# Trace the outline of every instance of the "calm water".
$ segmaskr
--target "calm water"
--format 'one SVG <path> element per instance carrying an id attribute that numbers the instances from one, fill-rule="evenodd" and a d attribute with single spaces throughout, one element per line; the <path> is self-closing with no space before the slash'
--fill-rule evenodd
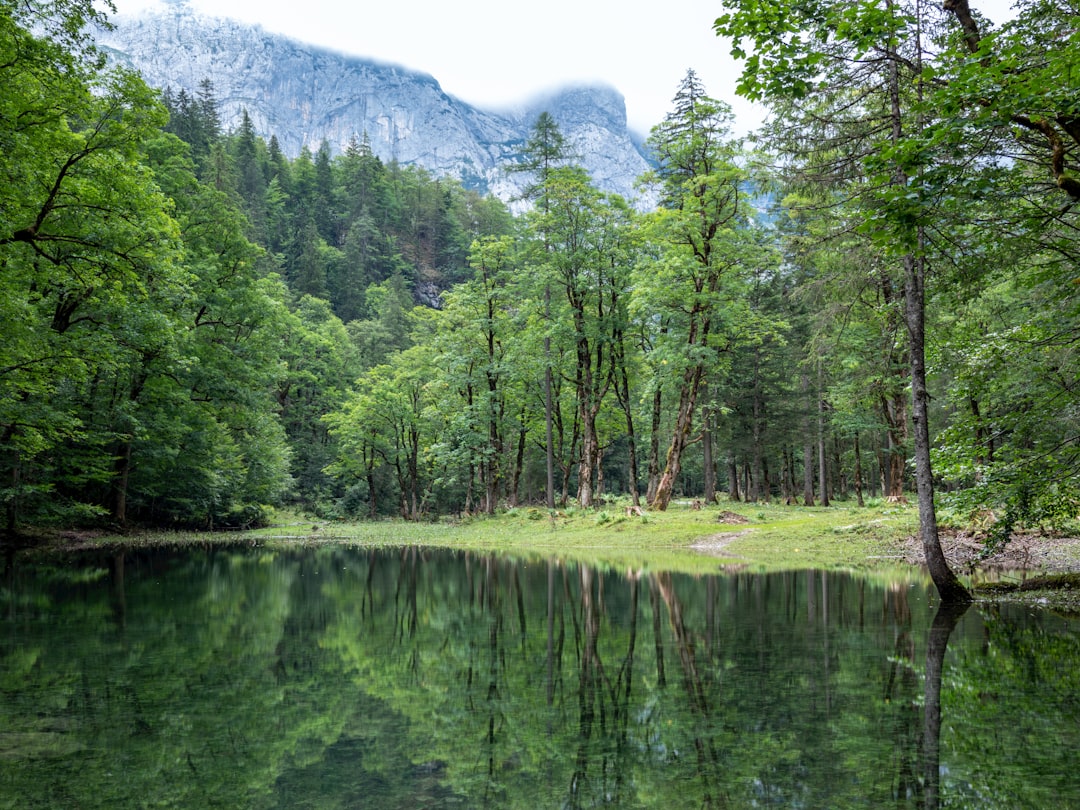
<path id="1" fill-rule="evenodd" d="M 1080 807 L 1080 639 L 1075 622 L 1027 610 L 974 607 L 961 617 L 936 614 L 927 583 L 918 578 L 812 573 L 695 577 L 427 551 L 310 550 L 294 553 L 220 549 L 86 558 L 50 566 L 8 563 L 0 599 L 0 808 L 371 808 L 756 807 L 843 808 L 918 807 L 1039 808 Z"/>

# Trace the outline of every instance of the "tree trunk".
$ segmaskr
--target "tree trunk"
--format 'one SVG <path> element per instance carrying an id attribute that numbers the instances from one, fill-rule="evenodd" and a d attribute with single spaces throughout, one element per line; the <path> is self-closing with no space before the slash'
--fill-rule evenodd
<path id="1" fill-rule="evenodd" d="M 553 427 L 552 375 L 551 356 L 551 338 L 546 335 L 544 339 L 544 350 L 546 363 L 545 374 L 545 401 L 546 497 L 548 510 L 555 510 L 555 491 Z M 546 287 L 545 292 L 545 316 L 550 318 L 550 287 Z"/>
<path id="2" fill-rule="evenodd" d="M 651 414 L 651 428 L 648 463 L 648 481 L 646 495 L 646 501 L 651 504 L 655 498 L 658 485 L 660 472 L 659 465 L 660 427 L 662 412 L 662 391 L 658 385 L 654 393 Z"/>
<path id="3" fill-rule="evenodd" d="M 906 306 L 905 311 L 909 335 L 912 393 L 912 418 L 914 429 L 916 472 L 916 487 L 919 509 L 920 535 L 927 566 L 943 602 L 971 602 L 971 597 L 949 566 L 940 544 L 937 525 L 930 453 L 931 449 L 928 420 L 929 395 L 926 387 L 924 302 L 925 264 L 922 258 L 909 254 L 904 257 Z"/>
<path id="4" fill-rule="evenodd" d="M 804 373 L 800 380 L 800 386 L 804 396 L 804 411 L 802 421 L 802 432 L 804 437 L 803 454 L 803 500 L 804 506 L 814 506 L 814 451 L 809 412 L 809 398 L 810 384 L 808 375 Z"/>
<path id="5" fill-rule="evenodd" d="M 702 433 L 703 455 L 703 497 L 705 502 L 711 504 L 715 502 L 716 494 L 716 477 L 713 458 L 712 435 L 711 427 L 712 415 L 707 403 L 707 393 L 706 384 L 702 382 L 702 399 L 706 401 L 702 408 L 702 420 L 703 426 Z"/>
<path id="6" fill-rule="evenodd" d="M 597 456 L 599 449 L 594 416 L 585 412 L 582 416 L 583 429 L 582 434 L 582 447 L 578 470 L 579 477 L 578 484 L 578 504 L 583 507 L 592 507 L 594 498 L 593 481 Z"/>
<path id="7" fill-rule="evenodd" d="M 753 497 L 756 502 L 769 502 L 769 490 L 765 468 L 763 441 L 764 427 L 764 407 L 756 384 L 752 400 L 752 420 L 751 424 L 753 463 L 754 467 L 755 488 Z"/>
<path id="8" fill-rule="evenodd" d="M 524 410 L 519 421 L 519 429 L 516 453 L 509 496 L 510 504 L 516 508 L 519 504 L 519 499 L 520 479 L 523 471 L 524 459 L 527 436 L 527 431 L 524 419 Z"/>
<path id="9" fill-rule="evenodd" d="M 739 475 L 737 462 L 733 452 L 728 459 L 728 475 L 729 497 L 732 502 L 739 502 L 741 499 L 739 483 Z"/>
<path id="10" fill-rule="evenodd" d="M 856 494 L 858 506 L 862 507 L 865 506 L 863 495 L 863 488 L 862 473 L 860 444 L 857 430 L 854 436 L 854 454 L 855 458 L 854 469 L 854 486 Z"/>
<path id="11" fill-rule="evenodd" d="M 121 526 L 126 524 L 126 505 L 132 458 L 133 449 L 131 440 L 127 440 L 116 450 L 114 469 L 113 492 L 113 503 L 112 516 L 114 521 Z"/>
<path id="12" fill-rule="evenodd" d="M 909 436 L 908 432 L 907 403 L 903 396 L 899 394 L 882 404 L 887 426 L 888 450 L 885 471 L 885 492 L 887 500 L 891 502 L 905 502 L 903 484 Z"/>
<path id="13" fill-rule="evenodd" d="M 629 467 L 628 477 L 629 476 L 628 486 L 634 507 L 640 505 L 640 498 L 637 481 L 639 473 L 638 466 L 635 435 L 633 431 L 633 427 L 632 418 L 627 414 L 628 445 Z"/>
<path id="14" fill-rule="evenodd" d="M 630 396 L 628 374 L 626 366 L 623 334 L 618 332 L 615 344 L 617 354 L 615 360 L 616 381 L 615 388 L 617 397 L 624 414 L 627 432 L 629 475 L 628 487 L 634 506 L 640 506 L 640 498 L 637 485 L 638 475 L 638 467 L 635 430 L 633 420 L 633 408 Z"/>
<path id="15" fill-rule="evenodd" d="M 15 450 L 11 453 L 12 458 L 10 479 L 11 493 L 5 502 L 6 522 L 6 529 L 9 534 L 14 534 L 18 526 L 18 506 L 21 481 L 21 457 L 19 451 Z M 14 433 L 14 429 L 10 426 L 5 432 L 5 444 Z"/>
<path id="16" fill-rule="evenodd" d="M 818 469 L 820 502 L 823 507 L 830 506 L 828 488 L 828 469 L 826 453 L 825 414 L 826 405 L 822 388 L 822 375 L 819 363 L 818 376 Z"/>
<path id="17" fill-rule="evenodd" d="M 915 436 L 916 486 L 919 509 L 920 536 L 928 569 L 943 602 L 958 604 L 971 601 L 971 596 L 951 570 L 941 547 L 936 520 L 930 450 L 928 415 L 929 396 L 926 383 L 925 354 L 925 284 L 924 229 L 919 224 L 913 234 L 919 255 L 909 252 L 903 257 L 905 303 L 904 314 L 909 340 L 911 383 L 912 420 Z M 901 115 L 899 69 L 895 58 L 890 61 L 889 88 L 893 145 L 899 145 L 903 135 L 903 120 Z M 907 188 L 909 178 L 904 167 L 898 164 L 893 174 L 896 187 Z"/>
<path id="18" fill-rule="evenodd" d="M 835 487 L 834 491 L 841 500 L 847 500 L 848 488 L 847 476 L 842 463 L 842 451 L 840 437 L 833 435 L 833 469 L 835 480 Z"/>
<path id="19" fill-rule="evenodd" d="M 689 442 L 693 416 L 696 405 L 696 399 L 703 371 L 702 366 L 694 366 L 686 371 L 680 393 L 679 405 L 677 410 L 675 427 L 667 454 L 665 469 L 658 484 L 656 493 L 651 506 L 663 512 L 670 503 L 675 482 L 680 474 L 682 454 Z"/>

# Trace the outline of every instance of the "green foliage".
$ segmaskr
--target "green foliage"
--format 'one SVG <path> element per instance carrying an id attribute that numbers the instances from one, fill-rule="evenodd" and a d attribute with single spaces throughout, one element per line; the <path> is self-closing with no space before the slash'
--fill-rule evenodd
<path id="1" fill-rule="evenodd" d="M 731 111 L 689 71 L 649 141 L 656 167 L 643 178 L 661 204 L 645 213 L 598 189 L 576 163 L 551 114 L 542 113 L 522 151 L 520 170 L 530 174 L 521 215 L 424 170 L 378 159 L 364 135 L 336 156 L 326 143 L 290 159 L 243 114 L 234 132 L 223 132 L 213 83 L 156 94 L 126 70 L 109 68 L 86 32 L 104 18 L 85 2 L 3 4 L 0 76 L 0 493 L 7 524 L 104 521 L 217 526 L 247 524 L 281 501 L 325 515 L 409 516 L 486 512 L 546 501 L 549 424 L 554 498 L 584 506 L 643 490 L 657 503 L 697 496 L 719 478 L 748 500 L 794 499 L 799 478 L 843 500 L 852 486 L 900 499 L 909 463 L 909 353 L 901 267 L 922 269 L 929 314 L 930 411 L 940 473 L 956 514 L 994 516 L 992 543 L 1018 530 L 1067 528 L 1079 509 L 1075 271 L 1078 252 L 1070 178 L 1076 177 L 1075 9 L 1032 1 L 999 29 L 954 3 L 946 11 L 899 4 L 766 1 L 732 4 L 714 25 L 744 62 L 740 93 L 767 102 L 774 113 L 751 154 L 730 133 Z"/>

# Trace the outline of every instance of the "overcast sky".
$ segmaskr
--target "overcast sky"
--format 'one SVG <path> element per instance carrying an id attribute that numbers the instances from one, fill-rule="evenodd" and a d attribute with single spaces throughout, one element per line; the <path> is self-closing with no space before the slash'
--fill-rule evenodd
<path id="1" fill-rule="evenodd" d="M 671 110 L 671 101 L 688 68 L 695 70 L 709 94 L 730 104 L 735 112 L 735 131 L 740 135 L 759 125 L 764 113 L 733 94 L 739 66 L 729 57 L 727 44 L 712 33 L 712 22 L 723 10 L 720 0 L 673 0 L 635 4 L 612 0 L 541 0 L 529 3 L 502 0 L 240 0 L 186 0 L 192 6 L 208 14 L 260 24 L 264 29 L 355 56 L 373 58 L 431 74 L 447 93 L 485 109 L 509 106 L 570 82 L 603 82 L 624 95 L 630 127 L 644 135 Z M 1006 15 L 1011 0 L 972 0 L 972 5 L 998 21 Z M 114 0 L 120 13 L 128 13 L 159 4 L 163 0 Z"/>
<path id="2" fill-rule="evenodd" d="M 496 108 L 524 101 L 531 96 L 572 82 L 603 82 L 624 95 L 630 127 L 644 135 L 671 109 L 671 100 L 688 68 L 696 71 L 709 94 L 730 103 L 736 111 L 736 131 L 745 132 L 758 124 L 762 114 L 733 94 L 736 65 L 728 56 L 725 44 L 712 33 L 711 23 L 722 11 L 718 0 L 682 0 L 637 4 L 607 0 L 545 0 L 533 3 L 492 0 L 377 0 L 352 3 L 341 0 L 190 0 L 189 4 L 205 13 L 260 24 L 264 29 L 357 56 L 373 58 L 431 74 L 447 93 L 480 107 Z M 115 0 L 120 14 L 140 10 L 161 0 Z"/>

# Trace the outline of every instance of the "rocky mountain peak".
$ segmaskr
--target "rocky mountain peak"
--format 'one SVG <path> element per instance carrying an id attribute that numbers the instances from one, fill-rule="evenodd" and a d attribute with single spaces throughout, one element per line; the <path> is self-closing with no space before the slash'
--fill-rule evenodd
<path id="1" fill-rule="evenodd" d="M 571 149 L 601 189 L 621 194 L 646 208 L 652 201 L 639 199 L 633 183 L 649 166 L 628 130 L 623 96 L 610 86 L 576 85 L 525 101 L 515 111 L 482 110 L 447 94 L 432 75 L 394 65 L 313 46 L 236 21 L 196 13 L 182 0 L 170 0 L 166 10 L 116 18 L 116 29 L 99 35 L 99 43 L 117 59 L 140 71 L 150 85 L 195 94 L 204 78 L 212 81 L 224 127 L 236 127 L 245 109 L 258 133 L 267 138 L 275 134 L 284 153 L 296 157 L 304 147 L 315 151 L 325 139 L 334 153 L 343 151 L 352 139 L 366 136 L 373 150 L 382 160 L 419 165 L 436 174 L 455 177 L 468 187 L 490 192 L 509 202 L 518 195 L 527 178 L 504 170 L 522 158 L 521 150 L 540 111 L 552 114 Z"/>

